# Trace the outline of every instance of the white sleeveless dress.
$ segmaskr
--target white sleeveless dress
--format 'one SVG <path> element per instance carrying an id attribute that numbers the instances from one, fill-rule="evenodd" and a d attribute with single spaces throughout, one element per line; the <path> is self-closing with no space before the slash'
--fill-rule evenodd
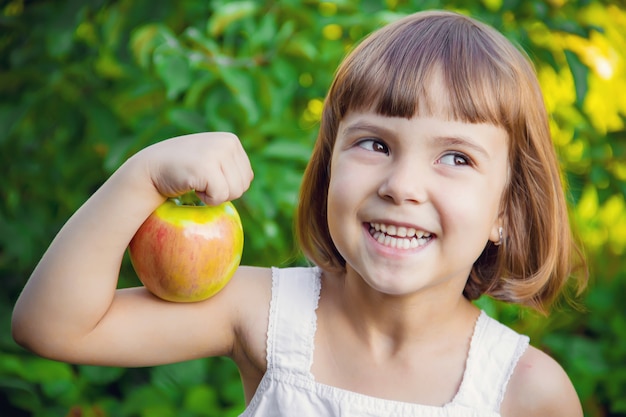
<path id="1" fill-rule="evenodd" d="M 320 270 L 316 268 L 296 268 L 278 269 L 274 268 L 267 343 L 267 370 L 253 398 L 241 417 L 261 416 L 266 417 L 388 417 L 396 416 L 411 417 L 500 417 L 499 409 L 510 377 L 519 359 L 528 346 L 529 338 L 519 334 L 481 312 L 474 329 L 463 378 L 458 392 L 451 402 L 440 407 L 393 401 L 373 397 L 318 383 L 310 371 L 313 359 L 314 339 L 316 328 L 316 311 L 321 285 Z"/>

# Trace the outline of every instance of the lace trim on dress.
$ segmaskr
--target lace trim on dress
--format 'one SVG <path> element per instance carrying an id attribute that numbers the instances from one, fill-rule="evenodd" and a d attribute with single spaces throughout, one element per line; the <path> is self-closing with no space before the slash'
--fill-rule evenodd
<path id="1" fill-rule="evenodd" d="M 517 344 L 515 351 L 511 359 L 510 366 L 508 370 L 498 395 L 496 404 L 498 411 L 500 408 L 503 400 L 510 380 L 520 359 L 527 349 L 529 344 L 529 337 L 521 337 Z"/>
<path id="2" fill-rule="evenodd" d="M 473 331 L 470 340 L 470 344 L 465 362 L 465 368 L 459 388 L 456 394 L 450 403 L 453 404 L 457 403 L 463 394 L 466 385 L 472 380 L 473 380 L 476 357 L 476 350 L 481 338 L 481 335 L 485 327 L 484 325 L 486 316 L 485 312 L 481 310 L 475 322 Z"/>
<path id="3" fill-rule="evenodd" d="M 280 274 L 280 269 L 273 267 L 271 268 L 272 274 L 272 282 L 270 306 L 268 327 L 267 331 L 266 352 L 267 370 L 274 368 L 275 346 L 274 344 L 276 328 L 277 304 L 278 287 L 279 283 L 278 274 Z"/>
<path id="4" fill-rule="evenodd" d="M 313 376 L 311 370 L 313 364 L 315 343 L 314 342 L 317 329 L 317 315 L 316 313 L 318 308 L 321 290 L 321 270 L 318 266 L 311 269 L 311 273 L 315 276 L 311 281 L 313 285 L 312 291 L 313 303 L 313 311 L 310 325 L 308 326 L 309 330 L 309 334 L 307 335 L 309 342 L 308 362 L 306 365 L 306 369 L 313 380 Z"/>
<path id="5" fill-rule="evenodd" d="M 481 311 L 475 327 L 466 361 L 466 367 L 460 387 L 453 401 L 455 403 L 479 408 L 488 411 L 499 412 L 510 379 L 520 358 L 528 347 L 529 340 L 528 336 L 520 335 L 508 327 L 488 316 L 485 312 Z"/>

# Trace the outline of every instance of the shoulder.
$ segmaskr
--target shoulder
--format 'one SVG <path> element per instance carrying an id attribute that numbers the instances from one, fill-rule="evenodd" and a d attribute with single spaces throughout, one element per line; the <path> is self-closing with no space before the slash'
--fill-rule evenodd
<path id="1" fill-rule="evenodd" d="M 266 268 L 241 266 L 236 272 L 228 286 L 224 289 L 229 299 L 233 313 L 235 330 L 239 343 L 251 344 L 254 339 L 264 338 L 269 318 L 269 310 L 272 287 L 272 269 Z"/>
<path id="2" fill-rule="evenodd" d="M 577 394 L 569 378 L 561 366 L 550 356 L 536 348 L 530 346 L 520 359 L 511 377 L 501 408 L 502 417 L 518 417 L 531 415 L 535 417 L 561 415 L 571 417 L 582 417 L 583 413 Z"/>
<path id="3" fill-rule="evenodd" d="M 235 340 L 231 356 L 238 367 L 242 381 L 246 398 L 248 402 L 256 390 L 268 366 L 267 357 L 268 335 L 274 300 L 278 294 L 282 294 L 282 305 L 286 303 L 290 306 L 300 307 L 302 301 L 308 300 L 306 294 L 311 294 L 306 288 L 312 289 L 318 284 L 316 269 L 304 267 L 296 268 L 269 268 L 240 267 L 228 287 L 230 303 L 234 306 L 234 322 Z"/>
<path id="4" fill-rule="evenodd" d="M 238 269 L 230 283 L 224 290 L 224 295 L 230 305 L 235 335 L 235 343 L 232 355 L 234 360 L 239 363 L 240 359 L 251 361 L 261 369 L 265 369 L 266 346 L 273 292 L 283 293 L 286 301 L 292 304 L 309 298 L 310 292 L 304 289 L 307 285 L 312 288 L 319 284 L 317 269 L 308 267 L 278 268 L 242 267 Z M 282 284 L 278 285 L 279 277 Z"/>
<path id="5" fill-rule="evenodd" d="M 251 361 L 257 367 L 264 367 L 265 347 L 266 332 L 269 320 L 269 307 L 271 298 L 272 278 L 272 271 L 268 268 L 263 268 L 242 266 L 236 272 L 228 286 L 224 289 L 228 296 L 232 311 L 235 340 L 232 356 L 236 363 L 241 366 L 241 360 Z"/>

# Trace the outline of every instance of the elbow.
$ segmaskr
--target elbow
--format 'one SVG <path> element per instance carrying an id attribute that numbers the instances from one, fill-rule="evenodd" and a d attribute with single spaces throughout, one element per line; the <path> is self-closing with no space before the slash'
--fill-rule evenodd
<path id="1" fill-rule="evenodd" d="M 10 328 L 12 338 L 16 344 L 28 350 L 32 351 L 36 345 L 37 334 L 36 325 L 37 321 L 34 317 L 32 310 L 33 309 L 28 307 L 34 304 L 25 300 L 24 292 L 21 293 L 14 306 L 11 317 Z"/>
<path id="2" fill-rule="evenodd" d="M 53 345 L 47 337 L 38 320 L 37 320 L 22 312 L 17 305 L 11 317 L 11 335 L 15 343 L 21 347 L 39 356 L 54 359 L 51 350 Z"/>
<path id="3" fill-rule="evenodd" d="M 80 344 L 75 336 L 65 328 L 54 325 L 54 321 L 41 316 L 30 311 L 22 311 L 18 305 L 14 310 L 11 319 L 11 335 L 15 343 L 27 351 L 40 357 L 56 361 L 78 364 L 83 363 L 80 358 L 78 347 Z"/>
<path id="4" fill-rule="evenodd" d="M 28 321 L 19 311 L 18 307 L 16 307 L 13 312 L 11 319 L 11 335 L 16 344 L 28 350 L 32 351 L 34 350 L 33 345 L 36 345 L 33 341 L 34 337 L 32 335 L 33 331 L 28 330 L 32 327 L 28 325 Z"/>
<path id="5" fill-rule="evenodd" d="M 24 320 L 14 314 L 11 321 L 11 336 L 16 344 L 26 350 L 38 356 L 48 359 L 54 360 L 67 361 L 61 351 L 57 345 L 57 341 L 51 340 L 49 336 L 39 330 L 37 325 L 32 323 L 28 320 Z"/>

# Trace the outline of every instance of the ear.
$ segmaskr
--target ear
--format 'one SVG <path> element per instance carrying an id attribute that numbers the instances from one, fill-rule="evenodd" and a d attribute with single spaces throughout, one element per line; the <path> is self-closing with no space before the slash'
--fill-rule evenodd
<path id="1" fill-rule="evenodd" d="M 492 228 L 489 236 L 489 240 L 496 245 L 500 245 L 502 243 L 504 232 L 502 226 L 503 223 L 501 218 L 499 218 L 493 223 Z"/>

